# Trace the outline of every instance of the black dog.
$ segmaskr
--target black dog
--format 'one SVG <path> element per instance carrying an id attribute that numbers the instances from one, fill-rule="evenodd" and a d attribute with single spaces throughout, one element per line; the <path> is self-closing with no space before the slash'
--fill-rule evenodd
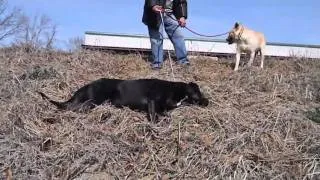
<path id="1" fill-rule="evenodd" d="M 180 82 L 174 82 L 156 79 L 145 79 L 129 80 L 111 79 L 101 78 L 84 86 L 74 93 L 74 94 L 67 102 L 61 102 L 53 101 L 42 92 L 38 92 L 43 98 L 48 100 L 60 109 L 70 110 L 91 109 L 107 101 L 111 102 L 114 106 L 119 107 L 127 106 L 128 108 L 148 112 L 150 120 L 154 121 L 156 117 L 156 114 L 161 114 L 166 111 L 171 110 L 177 107 L 181 104 L 196 104 L 202 106 L 207 106 L 209 102 L 208 99 L 204 98 L 197 84 L 192 82 L 188 83 Z"/>

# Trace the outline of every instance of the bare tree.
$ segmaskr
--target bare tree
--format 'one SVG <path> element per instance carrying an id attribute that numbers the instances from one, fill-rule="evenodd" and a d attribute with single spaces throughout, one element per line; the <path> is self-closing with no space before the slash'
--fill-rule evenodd
<path id="1" fill-rule="evenodd" d="M 6 0 L 0 0 L 0 41 L 5 39 L 11 36 L 15 35 L 21 31 L 23 26 L 23 22 L 21 10 L 15 8 L 11 10 L 9 10 Z"/>
<path id="2" fill-rule="evenodd" d="M 48 49 L 53 49 L 54 47 L 54 43 L 56 39 L 55 39 L 57 31 L 57 27 L 56 25 L 52 25 L 52 27 L 51 27 L 49 32 L 45 34 L 47 41 L 46 39 L 46 43 L 45 48 Z"/>
<path id="3" fill-rule="evenodd" d="M 17 44 L 26 48 L 29 50 L 50 49 L 52 49 L 54 46 L 55 39 L 57 31 L 57 27 L 48 16 L 44 15 L 40 15 L 42 16 L 35 16 L 32 18 L 25 16 L 21 19 L 23 19 L 23 26 L 21 35 L 17 38 Z"/>
<path id="4" fill-rule="evenodd" d="M 84 41 L 82 37 L 76 36 L 78 37 L 74 37 L 69 39 L 67 45 L 68 43 L 67 47 L 71 52 L 78 51 L 81 49 L 81 45 L 82 45 Z"/>

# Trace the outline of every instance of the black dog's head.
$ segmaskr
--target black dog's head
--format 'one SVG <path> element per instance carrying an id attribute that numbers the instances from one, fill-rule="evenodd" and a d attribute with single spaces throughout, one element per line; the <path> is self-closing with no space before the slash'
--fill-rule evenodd
<path id="1" fill-rule="evenodd" d="M 197 104 L 201 106 L 208 106 L 209 102 L 209 100 L 207 98 L 203 97 L 202 92 L 201 94 L 199 86 L 196 83 L 190 82 L 191 83 L 187 84 L 187 91 L 186 89 L 187 95 L 187 99 L 186 101 L 191 104 Z"/>

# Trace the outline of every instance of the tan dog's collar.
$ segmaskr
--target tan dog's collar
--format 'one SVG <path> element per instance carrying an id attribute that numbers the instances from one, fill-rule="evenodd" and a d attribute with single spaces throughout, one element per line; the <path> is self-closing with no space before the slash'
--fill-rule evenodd
<path id="1" fill-rule="evenodd" d="M 240 32 L 238 36 L 238 39 L 241 40 L 242 35 L 244 31 L 244 27 L 241 26 Z"/>

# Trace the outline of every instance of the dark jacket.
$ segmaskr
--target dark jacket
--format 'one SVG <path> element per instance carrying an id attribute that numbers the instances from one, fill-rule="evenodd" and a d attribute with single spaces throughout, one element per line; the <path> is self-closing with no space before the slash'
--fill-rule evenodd
<path id="1" fill-rule="evenodd" d="M 145 0 L 143 16 L 142 21 L 145 25 L 155 28 L 159 28 L 159 27 L 161 20 L 160 14 L 152 11 L 152 7 L 156 5 L 160 5 L 165 8 L 165 4 L 166 0 Z M 173 0 L 173 13 L 176 18 L 179 19 L 184 16 L 187 20 L 187 0 Z"/>

